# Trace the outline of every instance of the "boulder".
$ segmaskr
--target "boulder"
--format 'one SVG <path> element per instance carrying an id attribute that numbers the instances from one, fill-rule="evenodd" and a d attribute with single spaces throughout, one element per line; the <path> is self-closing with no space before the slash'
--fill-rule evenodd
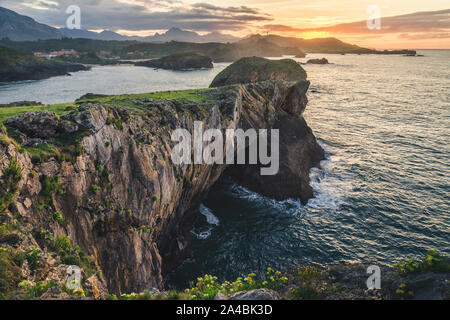
<path id="1" fill-rule="evenodd" d="M 248 300 L 252 301 L 259 300 L 281 300 L 280 295 L 275 291 L 263 288 L 264 289 L 257 289 L 249 291 L 243 291 L 235 293 L 231 295 L 227 295 L 219 293 L 215 296 L 214 300 Z"/>
<path id="2" fill-rule="evenodd" d="M 52 112 L 29 112 L 10 118 L 4 122 L 5 124 L 25 134 L 30 138 L 37 138 L 46 139 L 66 133 L 70 133 L 78 131 L 78 126 L 70 122 L 64 121 L 60 119 Z"/>
<path id="3" fill-rule="evenodd" d="M 211 87 L 218 87 L 227 85 L 252 83 L 269 80 L 280 80 L 293 81 L 306 80 L 307 76 L 306 72 L 298 63 L 291 59 L 272 60 L 256 57 L 246 57 L 235 62 L 218 74 L 214 79 L 210 86 Z"/>

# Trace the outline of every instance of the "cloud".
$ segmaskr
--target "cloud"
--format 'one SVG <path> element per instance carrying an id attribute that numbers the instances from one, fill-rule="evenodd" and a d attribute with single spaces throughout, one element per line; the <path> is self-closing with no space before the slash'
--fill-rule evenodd
<path id="1" fill-rule="evenodd" d="M 130 31 L 167 29 L 173 27 L 201 31 L 237 31 L 252 27 L 252 23 L 261 22 L 266 23 L 273 19 L 267 14 L 263 13 L 256 9 L 245 6 L 236 7 L 211 5 L 207 3 L 200 2 L 189 5 L 177 0 L 79 0 L 75 2 L 81 8 L 82 28 L 89 29 L 130 30 Z M 24 0 L 19 2 L 15 0 L 3 0 L 2 5 L 21 14 L 28 15 L 40 22 L 56 26 L 65 26 L 68 15 L 64 12 L 68 6 L 74 4 L 74 0 Z"/>
<path id="2" fill-rule="evenodd" d="M 351 23 L 345 23 L 327 27 L 307 28 L 296 28 L 285 25 L 275 24 L 267 24 L 262 27 L 267 32 L 294 32 L 298 33 L 309 32 L 329 32 L 339 34 L 398 34 L 403 38 L 419 39 L 432 38 L 447 38 L 450 31 L 450 9 L 445 10 L 421 12 L 391 17 L 381 18 L 381 30 L 369 30 L 366 21 L 362 21 Z"/>

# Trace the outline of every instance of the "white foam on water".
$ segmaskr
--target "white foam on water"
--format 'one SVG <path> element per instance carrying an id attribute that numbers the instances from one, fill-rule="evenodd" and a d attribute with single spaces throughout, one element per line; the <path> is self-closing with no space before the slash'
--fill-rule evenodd
<path id="1" fill-rule="evenodd" d="M 218 218 L 213 214 L 212 210 L 202 204 L 201 204 L 199 209 L 201 214 L 206 218 L 208 224 L 218 226 L 219 224 L 220 223 Z"/>
<path id="2" fill-rule="evenodd" d="M 220 224 L 220 222 L 218 218 L 213 214 L 212 210 L 205 206 L 206 205 L 201 204 L 199 210 L 202 215 L 206 218 L 206 222 L 208 223 L 208 226 L 204 227 L 194 227 L 191 231 L 191 232 L 196 238 L 200 240 L 204 240 L 210 237 L 211 234 L 213 229 Z"/>
<path id="3" fill-rule="evenodd" d="M 352 177 L 349 173 L 345 174 L 341 174 L 337 176 L 332 174 L 335 169 L 343 166 L 346 161 L 344 158 L 336 155 L 331 155 L 325 145 L 319 141 L 319 143 L 326 153 L 326 160 L 321 162 L 321 169 L 316 168 L 312 168 L 310 174 L 310 184 L 314 191 L 314 198 L 310 199 L 305 207 L 309 212 L 323 212 L 324 210 L 329 211 L 336 212 L 348 194 L 353 188 L 352 181 Z"/>
<path id="4" fill-rule="evenodd" d="M 265 207 L 271 207 L 275 208 L 280 211 L 287 212 L 294 212 L 303 207 L 299 199 L 290 199 L 279 201 L 263 196 L 244 187 L 237 184 L 233 183 L 228 191 L 230 195 L 237 198 L 246 200 L 258 206 Z"/>

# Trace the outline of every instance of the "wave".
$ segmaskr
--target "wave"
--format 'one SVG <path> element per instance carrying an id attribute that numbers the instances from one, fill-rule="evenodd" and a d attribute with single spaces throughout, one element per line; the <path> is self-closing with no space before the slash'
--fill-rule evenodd
<path id="1" fill-rule="evenodd" d="M 207 223 L 206 227 L 205 225 L 198 226 L 194 226 L 191 232 L 196 238 L 200 240 L 204 240 L 210 237 L 214 228 L 215 227 L 219 226 L 220 222 L 218 218 L 214 215 L 211 209 L 202 204 L 201 203 L 199 210 L 201 214 L 205 217 Z"/>
<path id="2" fill-rule="evenodd" d="M 321 162 L 321 168 L 312 168 L 310 172 L 310 184 L 314 191 L 314 198 L 310 199 L 305 207 L 309 212 L 318 212 L 329 211 L 336 212 L 344 201 L 345 198 L 353 188 L 352 181 L 352 176 L 348 173 L 343 173 L 338 175 L 334 174 L 336 167 L 340 169 L 345 165 L 346 161 L 344 158 L 337 155 L 333 155 L 328 149 L 326 145 L 318 139 L 318 143 L 325 151 L 326 159 Z"/>

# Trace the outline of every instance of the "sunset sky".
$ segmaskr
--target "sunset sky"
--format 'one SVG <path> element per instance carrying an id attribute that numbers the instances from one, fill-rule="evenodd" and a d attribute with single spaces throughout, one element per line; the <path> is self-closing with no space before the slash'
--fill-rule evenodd
<path id="1" fill-rule="evenodd" d="M 82 12 L 82 27 L 91 30 L 102 30 L 106 29 L 129 35 L 149 35 L 166 30 L 171 27 L 177 27 L 202 33 L 217 31 L 242 37 L 254 33 L 265 34 L 269 33 L 306 38 L 321 37 L 336 37 L 342 40 L 363 46 L 381 49 L 392 48 L 450 48 L 450 4 L 448 0 L 315 0 L 304 1 L 298 0 L 224 0 L 218 1 L 204 0 L 30 0 L 0 0 L 0 5 L 25 15 L 29 15 L 40 22 L 60 27 L 65 25 L 67 6 L 74 4 L 79 5 Z M 381 11 L 381 30 L 369 30 L 365 24 L 370 15 L 366 9 L 372 5 L 378 6 Z"/>

